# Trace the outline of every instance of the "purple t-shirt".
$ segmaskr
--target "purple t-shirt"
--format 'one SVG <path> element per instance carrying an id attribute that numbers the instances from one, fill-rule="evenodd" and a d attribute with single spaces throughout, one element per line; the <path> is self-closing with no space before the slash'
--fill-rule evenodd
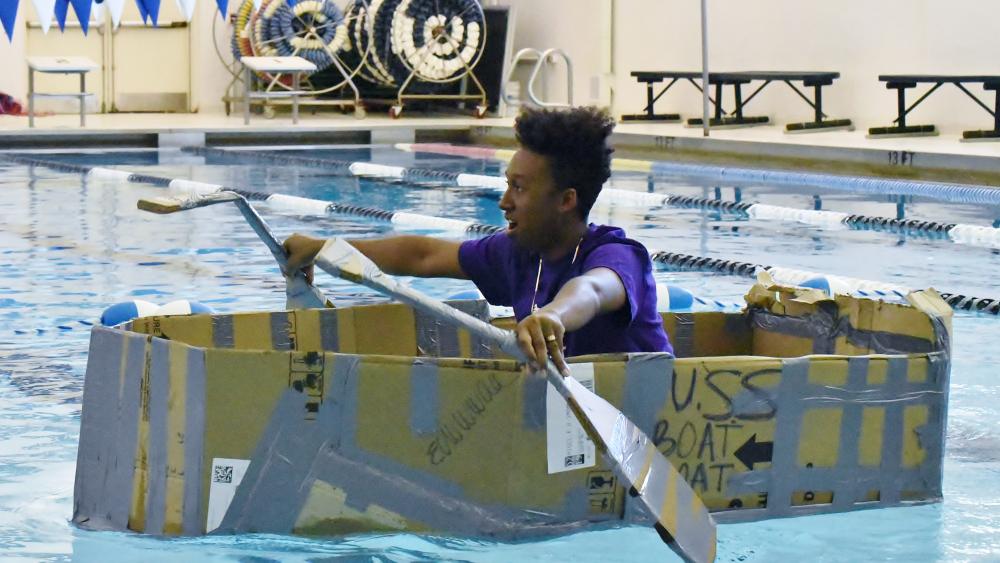
<path id="1" fill-rule="evenodd" d="M 533 298 L 538 307 L 548 304 L 569 280 L 591 269 L 603 267 L 614 271 L 622 281 L 626 292 L 627 302 L 620 310 L 597 316 L 581 329 L 565 334 L 566 356 L 620 352 L 673 352 L 656 307 L 656 290 L 648 251 L 639 243 L 626 237 L 620 228 L 590 224 L 574 263 L 572 253 L 560 260 L 542 263 L 541 281 L 535 296 L 535 283 L 538 272 L 539 255 L 520 248 L 504 232 L 464 242 L 460 246 L 459 259 L 462 269 L 476 285 L 490 304 L 513 307 L 517 321 L 529 316 Z"/>

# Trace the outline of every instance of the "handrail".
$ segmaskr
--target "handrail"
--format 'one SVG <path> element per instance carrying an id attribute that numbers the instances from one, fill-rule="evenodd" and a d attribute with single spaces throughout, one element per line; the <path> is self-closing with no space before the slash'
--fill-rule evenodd
<path id="1" fill-rule="evenodd" d="M 550 48 L 543 52 L 540 57 L 533 70 L 528 83 L 528 93 L 533 103 L 543 107 L 573 107 L 573 73 L 571 61 L 569 57 L 562 49 L 556 48 Z M 542 66 L 546 64 L 550 56 L 560 55 L 566 64 L 567 78 L 567 104 L 545 102 L 541 101 L 534 93 L 534 83 Z"/>
<path id="2" fill-rule="evenodd" d="M 573 76 L 572 63 L 569 57 L 563 50 L 556 48 L 551 48 L 544 51 L 530 47 L 526 47 L 518 51 L 513 57 L 508 74 L 504 79 L 502 91 L 502 97 L 505 103 L 514 106 L 522 104 L 522 100 L 509 94 L 505 87 L 510 81 L 519 61 L 533 57 L 536 61 L 528 81 L 527 90 L 531 103 L 539 107 L 571 107 L 573 103 Z M 566 65 L 567 73 L 567 103 L 546 102 L 540 99 L 534 92 L 534 84 L 543 66 L 548 63 L 551 56 L 561 56 Z"/>

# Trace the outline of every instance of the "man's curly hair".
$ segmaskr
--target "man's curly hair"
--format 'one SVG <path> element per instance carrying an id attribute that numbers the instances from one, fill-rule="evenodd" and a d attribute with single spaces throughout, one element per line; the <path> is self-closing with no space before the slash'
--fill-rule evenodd
<path id="1" fill-rule="evenodd" d="M 522 147 L 547 158 L 552 177 L 557 189 L 575 188 L 577 192 L 578 209 L 581 219 L 586 219 L 604 183 L 611 175 L 611 155 L 614 149 L 608 145 L 607 140 L 615 124 L 613 118 L 604 110 L 594 107 L 581 107 L 569 109 L 526 109 L 516 118 L 515 127 L 516 138 Z"/>

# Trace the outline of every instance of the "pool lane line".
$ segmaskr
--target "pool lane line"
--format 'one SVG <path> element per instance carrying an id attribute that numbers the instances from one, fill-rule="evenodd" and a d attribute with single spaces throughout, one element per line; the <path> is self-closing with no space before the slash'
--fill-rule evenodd
<path id="1" fill-rule="evenodd" d="M 266 202 L 276 210 L 304 214 L 326 215 L 339 214 L 376 219 L 410 227 L 458 231 L 471 235 L 487 235 L 504 231 L 503 227 L 453 219 L 352 205 L 345 205 L 307 198 L 238 189 L 215 184 L 129 173 L 125 171 L 32 159 L 24 157 L 0 155 L 1 158 L 22 164 L 50 167 L 62 171 L 85 174 L 93 177 L 156 185 L 195 195 L 202 195 L 219 191 L 233 191 L 252 201 Z M 864 296 L 900 296 L 911 290 L 902 286 L 887 283 L 736 261 L 653 250 L 649 255 L 653 263 L 691 271 L 711 271 L 753 278 L 758 270 L 769 271 L 777 281 L 785 281 L 794 284 L 797 280 L 824 277 L 839 281 L 841 285 Z M 983 298 L 948 292 L 940 292 L 941 297 L 955 309 L 1000 315 L 1000 299 Z"/>
<path id="2" fill-rule="evenodd" d="M 782 221 L 824 227 L 844 226 L 853 230 L 865 230 L 949 240 L 956 243 L 979 247 L 1000 248 L 1000 229 L 984 226 L 871 216 L 821 210 L 799 209 L 748 202 L 730 202 L 701 197 L 670 195 L 609 188 L 603 188 L 597 202 L 603 205 L 622 205 L 653 208 L 666 206 L 684 208 L 710 209 L 764 221 Z M 502 177 L 383 165 L 363 162 L 349 162 L 270 153 L 261 151 L 234 151 L 225 149 L 198 147 L 184 147 L 183 151 L 203 156 L 235 159 L 244 162 L 249 158 L 259 161 L 320 167 L 347 175 L 409 182 L 446 181 L 460 187 L 482 187 L 495 190 L 499 196 L 506 188 L 506 179 Z"/>
<path id="3" fill-rule="evenodd" d="M 647 172 L 655 176 L 706 178 L 736 184 L 760 184 L 808 186 L 884 195 L 896 194 L 921 196 L 955 203 L 1000 205 L 1000 186 L 924 181 L 863 176 L 851 176 L 814 172 L 804 172 L 702 164 L 673 161 L 649 161 L 613 158 L 612 170 Z M 442 143 L 399 143 L 394 145 L 397 149 L 409 152 L 424 152 L 474 158 L 488 158 L 509 161 L 514 151 L 484 147 L 453 145 Z"/>

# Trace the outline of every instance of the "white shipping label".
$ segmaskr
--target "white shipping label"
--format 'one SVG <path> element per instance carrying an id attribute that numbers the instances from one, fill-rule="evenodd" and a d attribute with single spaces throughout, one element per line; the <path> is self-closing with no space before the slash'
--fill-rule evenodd
<path id="1" fill-rule="evenodd" d="M 219 527 L 234 497 L 235 493 L 247 470 L 251 460 L 220 458 L 213 458 L 207 519 L 206 524 L 206 532 L 210 532 Z"/>
<path id="2" fill-rule="evenodd" d="M 546 404 L 548 474 L 595 466 L 595 446 L 559 392 L 551 383 L 547 383 Z M 594 367 L 592 363 L 569 364 L 571 376 L 592 392 L 594 388 Z"/>

